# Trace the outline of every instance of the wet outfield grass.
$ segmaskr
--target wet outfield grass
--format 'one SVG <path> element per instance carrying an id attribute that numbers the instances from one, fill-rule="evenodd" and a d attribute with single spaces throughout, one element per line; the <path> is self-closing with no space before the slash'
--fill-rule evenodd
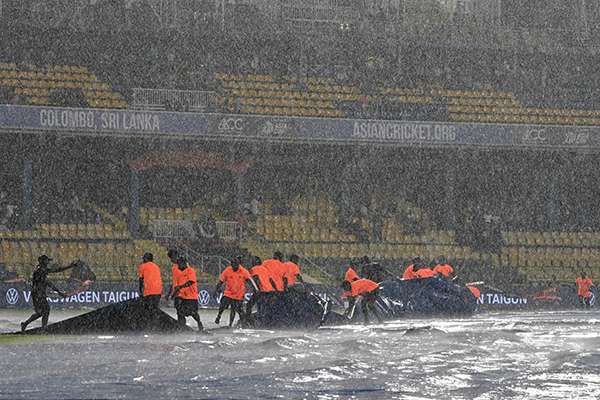
<path id="1" fill-rule="evenodd" d="M 473 399 L 482 400 L 519 399 L 572 399 L 595 400 L 600 398 L 600 334 L 597 330 L 600 319 L 596 311 L 497 313 L 480 314 L 469 318 L 400 320 L 370 326 L 348 325 L 305 331 L 282 331 L 214 328 L 214 311 L 206 311 L 201 315 L 211 334 L 199 335 L 195 332 L 169 335 L 145 334 L 71 336 L 0 336 L 0 370 L 11 372 L 0 375 L 0 399 L 131 399 L 167 398 L 188 399 L 245 399 L 266 398 L 343 399 Z M 0 313 L 0 329 L 5 332 L 17 326 L 25 313 Z M 53 315 L 54 320 L 69 314 L 60 312 Z"/>

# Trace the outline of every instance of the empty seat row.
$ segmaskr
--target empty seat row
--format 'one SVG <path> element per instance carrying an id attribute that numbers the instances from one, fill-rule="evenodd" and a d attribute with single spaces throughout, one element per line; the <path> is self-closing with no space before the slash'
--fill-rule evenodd
<path id="1" fill-rule="evenodd" d="M 527 245 L 531 246 L 535 245 L 554 246 L 577 246 L 586 247 L 593 246 L 600 247 L 600 233 L 596 232 L 569 232 L 563 231 L 559 232 L 555 231 L 539 232 L 530 231 L 528 232 L 509 232 L 503 232 L 503 238 L 507 245 Z"/>
<path id="2" fill-rule="evenodd" d="M 446 101 L 449 106 L 486 106 L 509 107 L 519 107 L 522 105 L 516 99 L 510 98 L 447 98 Z"/>
<path id="3" fill-rule="evenodd" d="M 231 83 L 233 82 L 250 84 L 254 82 L 274 82 L 275 78 L 269 74 L 243 74 L 221 73 L 216 73 L 215 78 L 224 82 Z M 288 76 L 282 76 L 277 79 L 278 83 L 285 82 L 289 82 L 294 83 L 300 81 L 313 85 L 336 85 L 335 79 L 323 76 L 300 76 L 290 75 Z"/>
<path id="4" fill-rule="evenodd" d="M 87 74 L 61 73 L 48 71 L 28 71 L 6 70 L 0 70 L 0 78 L 18 79 L 27 80 L 27 79 L 32 80 L 61 81 L 88 82 L 94 82 L 96 79 L 95 75 Z"/>
<path id="5" fill-rule="evenodd" d="M 119 230 L 108 224 L 41 224 L 34 227 L 34 229 L 22 231 L 0 231 L 0 238 L 13 239 L 25 238 L 34 239 L 98 239 L 102 240 L 123 239 L 129 238 L 129 233 L 123 230 Z"/>
<path id="6" fill-rule="evenodd" d="M 474 114 L 478 113 L 483 114 L 504 114 L 525 115 L 533 117 L 562 117 L 568 120 L 572 120 L 578 117 L 584 118 L 587 117 L 596 117 L 600 116 L 600 112 L 585 110 L 578 110 L 578 112 L 572 112 L 572 110 L 548 109 L 536 109 L 523 107 L 516 105 L 509 107 L 494 105 L 449 105 L 448 108 L 449 112 L 456 113 L 461 113 Z"/>
<path id="7" fill-rule="evenodd" d="M 20 88 L 36 88 L 59 89 L 82 89 L 90 91 L 112 91 L 112 90 L 109 84 L 97 82 L 80 82 L 58 81 L 36 80 L 12 79 L 0 79 L 0 86 Z"/>
<path id="8" fill-rule="evenodd" d="M 249 114 L 271 115 L 284 116 L 297 116 L 320 117 L 324 117 L 335 118 L 344 116 L 344 114 L 341 110 L 337 109 L 308 108 L 300 107 L 273 107 L 251 106 L 241 106 L 239 112 Z"/>
<path id="9" fill-rule="evenodd" d="M 451 121 L 462 122 L 475 122 L 498 123 L 517 123 L 540 124 L 571 125 L 594 126 L 600 124 L 600 120 L 589 118 L 578 118 L 556 117 L 529 116 L 523 115 L 491 114 L 476 114 L 454 113 L 450 113 L 449 118 Z"/>
<path id="10" fill-rule="evenodd" d="M 309 100 L 285 98 L 265 98 L 245 97 L 241 97 L 239 100 L 240 105 L 245 106 L 262 106 L 285 107 L 289 107 L 293 108 L 297 107 L 310 108 L 333 109 L 335 108 L 331 101 Z"/>
<path id="11" fill-rule="evenodd" d="M 215 76 L 218 79 L 226 81 L 235 81 L 242 80 L 252 81 L 269 82 L 273 80 L 272 76 L 268 74 L 251 74 L 243 75 L 239 74 L 223 73 L 216 73 Z"/>
<path id="12" fill-rule="evenodd" d="M 152 221 L 157 220 L 183 220 L 190 221 L 197 220 L 206 215 L 210 215 L 214 218 L 218 218 L 219 214 L 201 207 L 185 208 L 172 208 L 164 207 L 166 208 L 154 207 L 144 207 L 140 209 L 140 224 L 147 225 Z"/>
<path id="13" fill-rule="evenodd" d="M 245 98 L 281 99 L 296 100 L 330 101 L 356 101 L 358 98 L 358 94 L 337 92 L 323 93 L 311 92 L 299 90 L 276 91 L 274 90 L 251 90 L 232 89 L 229 94 L 236 97 Z"/>
<path id="14" fill-rule="evenodd" d="M 395 102 L 410 104 L 433 104 L 434 100 L 431 96 L 420 96 L 410 95 L 406 96 L 402 95 L 400 96 L 386 96 L 386 99 L 390 101 Z"/>
<path id="15" fill-rule="evenodd" d="M 88 99 L 88 103 L 90 107 L 96 108 L 100 108 L 123 109 L 128 107 L 128 103 L 122 100 L 106 100 Z"/>

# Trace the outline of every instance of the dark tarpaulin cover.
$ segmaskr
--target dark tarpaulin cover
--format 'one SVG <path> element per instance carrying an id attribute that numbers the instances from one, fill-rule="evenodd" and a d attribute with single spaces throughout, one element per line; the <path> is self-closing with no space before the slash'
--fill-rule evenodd
<path id="1" fill-rule="evenodd" d="M 48 325 L 46 329 L 38 328 L 27 330 L 25 334 L 83 334 L 150 331 L 161 332 L 188 331 L 192 328 L 179 325 L 176 320 L 166 313 L 159 309 L 149 315 L 145 309 L 142 301 L 138 298 L 114 304 L 91 311 L 87 313 L 64 320 Z"/>

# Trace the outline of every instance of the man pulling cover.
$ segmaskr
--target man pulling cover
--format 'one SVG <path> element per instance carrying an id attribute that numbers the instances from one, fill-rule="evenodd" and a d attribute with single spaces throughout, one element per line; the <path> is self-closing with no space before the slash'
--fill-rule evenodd
<path id="1" fill-rule="evenodd" d="M 34 312 L 29 319 L 21 323 L 21 331 L 24 332 L 29 324 L 37 319 L 42 318 L 42 328 L 46 329 L 48 322 L 50 311 L 50 307 L 47 298 L 47 288 L 49 287 L 55 291 L 61 296 L 66 297 L 66 294 L 59 290 L 48 278 L 48 273 L 58 273 L 74 267 L 75 263 L 65 267 L 49 267 L 49 262 L 53 260 L 46 255 L 41 255 L 38 259 L 38 266 L 34 271 L 32 277 L 32 289 L 31 296 L 34 308 Z"/>

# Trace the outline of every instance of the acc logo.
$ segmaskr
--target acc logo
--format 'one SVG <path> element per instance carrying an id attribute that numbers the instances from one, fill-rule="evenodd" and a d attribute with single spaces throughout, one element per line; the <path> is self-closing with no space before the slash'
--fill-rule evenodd
<path id="1" fill-rule="evenodd" d="M 544 129 L 533 129 L 526 131 L 526 132 L 523 138 L 523 141 L 532 142 L 544 142 L 547 140 L 546 133 Z"/>
<path id="2" fill-rule="evenodd" d="M 199 303 L 202 305 L 206 305 L 208 304 L 210 300 L 210 296 L 209 292 L 205 290 L 201 290 L 199 293 Z"/>
<path id="3" fill-rule="evenodd" d="M 237 131 L 242 131 L 244 128 L 244 123 L 243 119 L 239 118 L 223 118 L 220 122 L 218 126 L 218 131 L 222 132 Z"/>
<path id="4" fill-rule="evenodd" d="M 11 288 L 7 290 L 6 295 L 6 300 L 9 305 L 14 305 L 18 302 L 19 298 L 19 294 L 17 290 L 15 288 Z"/>

